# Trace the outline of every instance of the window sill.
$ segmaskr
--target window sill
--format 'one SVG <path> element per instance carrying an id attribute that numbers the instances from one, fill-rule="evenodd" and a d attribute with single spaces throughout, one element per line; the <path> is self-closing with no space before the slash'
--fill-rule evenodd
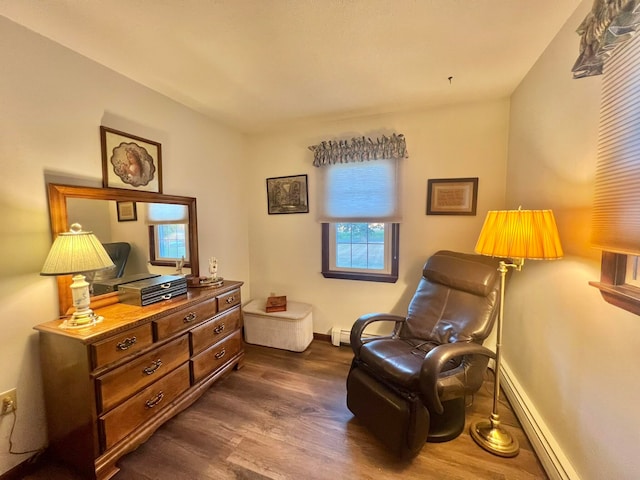
<path id="1" fill-rule="evenodd" d="M 640 288 L 635 287 L 628 285 L 613 285 L 605 283 L 592 281 L 589 284 L 599 289 L 602 296 L 605 301 L 615 306 L 640 316 Z"/>
<path id="2" fill-rule="evenodd" d="M 332 278 L 348 280 L 353 280 L 377 282 L 395 283 L 398 279 L 398 275 L 388 274 L 380 274 L 362 273 L 331 271 L 321 271 L 322 275 L 326 278 Z"/>

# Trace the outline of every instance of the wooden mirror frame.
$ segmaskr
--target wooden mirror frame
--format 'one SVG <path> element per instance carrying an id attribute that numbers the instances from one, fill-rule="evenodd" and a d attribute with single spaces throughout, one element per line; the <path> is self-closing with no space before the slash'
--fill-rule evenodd
<path id="1" fill-rule="evenodd" d="M 199 267 L 196 198 L 169 195 L 151 192 L 120 189 L 86 187 L 55 184 L 48 184 L 48 193 L 52 234 L 52 241 L 60 234 L 69 230 L 67 207 L 67 198 L 77 198 L 101 200 L 126 201 L 175 204 L 184 205 L 188 208 L 189 218 L 189 242 L 191 270 L 192 275 L 199 276 Z M 71 275 L 57 276 L 60 315 L 65 315 L 73 305 L 70 287 L 71 283 Z M 99 299 L 100 295 L 94 298 Z"/>

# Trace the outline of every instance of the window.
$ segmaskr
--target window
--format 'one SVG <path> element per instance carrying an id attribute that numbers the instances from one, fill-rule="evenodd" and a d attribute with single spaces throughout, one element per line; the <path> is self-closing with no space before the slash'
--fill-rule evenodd
<path id="1" fill-rule="evenodd" d="M 396 282 L 398 277 L 399 231 L 399 210 L 398 193 L 399 161 L 383 159 L 360 162 L 341 163 L 322 167 L 320 171 L 320 188 L 319 217 L 322 222 L 322 274 L 327 278 L 335 278 L 384 282 Z"/>
<path id="2" fill-rule="evenodd" d="M 187 224 L 160 224 L 149 226 L 150 264 L 158 266 L 173 266 L 184 257 L 184 267 L 190 267 L 188 246 L 189 244 Z"/>
<path id="3" fill-rule="evenodd" d="M 640 315 L 640 287 L 637 257 L 640 252 L 640 191 L 637 186 L 640 179 L 640 96 L 640 36 L 637 36 L 616 50 L 606 66 L 603 83 L 599 131 L 598 154 L 592 224 L 592 245 L 602 250 L 601 278 L 599 282 L 589 282 L 598 288 L 606 302 Z"/>
<path id="4" fill-rule="evenodd" d="M 322 223 L 322 273 L 327 278 L 334 278 L 375 281 L 392 283 L 397 281 L 398 275 L 399 223 Z"/>

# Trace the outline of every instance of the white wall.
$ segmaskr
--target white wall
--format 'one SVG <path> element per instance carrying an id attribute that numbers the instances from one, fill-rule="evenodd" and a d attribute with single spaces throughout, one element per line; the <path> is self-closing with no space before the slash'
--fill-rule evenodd
<path id="1" fill-rule="evenodd" d="M 253 297 L 266 297 L 272 292 L 296 301 L 311 303 L 314 307 L 314 332 L 327 334 L 334 325 L 348 330 L 357 317 L 370 311 L 404 313 L 420 277 L 422 267 L 428 256 L 440 248 L 472 252 L 487 211 L 504 205 L 506 170 L 506 152 L 509 103 L 507 99 L 469 105 L 446 107 L 423 112 L 362 118 L 329 123 L 302 124 L 277 133 L 268 133 L 250 138 L 248 153 L 251 174 L 246 187 L 249 203 L 251 289 Z M 405 134 L 410 158 L 403 160 L 402 185 L 403 220 L 400 230 L 400 270 L 398 283 L 392 284 L 324 278 L 321 274 L 321 226 L 316 220 L 316 169 L 312 165 L 312 153 L 307 147 L 328 139 L 348 139 L 361 135 L 372 137 L 393 132 Z M 425 215 L 427 182 L 428 178 L 448 178 L 453 177 L 479 177 L 478 216 L 429 216 Z M 308 174 L 310 214 L 267 215 L 266 177 Z"/>
<path id="2" fill-rule="evenodd" d="M 17 450 L 37 449 L 45 445 L 46 433 L 36 334 L 32 326 L 57 317 L 58 309 L 55 279 L 38 275 L 51 243 L 45 177 L 65 178 L 70 182 L 100 186 L 101 181 L 100 124 L 160 142 L 163 150 L 163 181 L 165 193 L 197 197 L 201 270 L 206 272 L 208 256 L 217 256 L 220 261 L 220 275 L 244 281 L 249 279 L 247 205 L 245 194 L 244 140 L 243 136 L 44 38 L 0 17 L 0 166 L 0 250 L 2 257 L 0 269 L 0 392 L 18 387 L 17 422 L 13 440 Z M 8 455 L 8 438 L 13 416 L 0 416 L 0 475 L 26 459 L 28 455 Z M 247 285 L 242 295 L 251 296 Z"/>
<path id="3" fill-rule="evenodd" d="M 505 305 L 504 349 L 506 362 L 581 479 L 631 479 L 640 476 L 640 442 L 640 384 L 634 371 L 640 360 L 640 318 L 605 303 L 595 288 L 588 285 L 588 281 L 599 280 L 599 253 L 589 247 L 591 203 L 596 162 L 597 134 L 601 77 L 572 80 L 570 69 L 578 54 L 579 38 L 574 31 L 592 7 L 592 0 L 584 0 L 512 96 L 507 184 L 507 207 L 548 208 L 554 209 L 566 255 L 563 260 L 552 262 L 530 262 L 512 278 Z"/>

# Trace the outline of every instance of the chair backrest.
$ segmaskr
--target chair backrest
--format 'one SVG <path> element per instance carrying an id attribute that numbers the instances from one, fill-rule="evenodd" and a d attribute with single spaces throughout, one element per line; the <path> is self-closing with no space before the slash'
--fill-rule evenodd
<path id="1" fill-rule="evenodd" d="M 103 245 L 115 265 L 115 269 L 112 273 L 113 277 L 118 278 L 123 276 L 125 268 L 131 248 L 130 244 L 125 242 L 104 243 Z"/>
<path id="2" fill-rule="evenodd" d="M 438 344 L 456 342 L 473 342 L 481 344 L 491 332 L 499 310 L 500 291 L 499 259 L 483 256 L 442 250 L 435 253 L 424 265 L 423 276 L 409 305 L 407 319 L 399 333 L 399 337 L 421 339 Z"/>

